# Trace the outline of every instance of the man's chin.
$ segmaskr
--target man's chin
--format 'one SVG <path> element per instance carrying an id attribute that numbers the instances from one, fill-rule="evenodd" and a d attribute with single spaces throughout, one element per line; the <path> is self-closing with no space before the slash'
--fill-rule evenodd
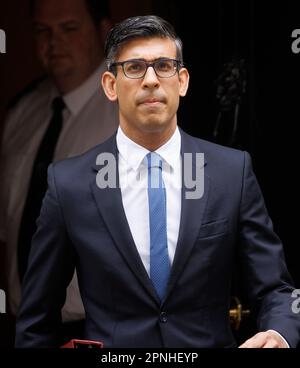
<path id="1" fill-rule="evenodd" d="M 53 62 L 49 64 L 48 69 L 49 74 L 53 76 L 55 78 L 62 77 L 70 75 L 72 69 L 68 62 L 61 60 L 62 61 Z"/>
<path id="2" fill-rule="evenodd" d="M 160 133 L 164 131 L 168 128 L 169 125 L 164 122 L 160 121 L 149 121 L 143 125 L 143 131 L 146 133 L 151 133 L 155 134 L 156 133 Z"/>

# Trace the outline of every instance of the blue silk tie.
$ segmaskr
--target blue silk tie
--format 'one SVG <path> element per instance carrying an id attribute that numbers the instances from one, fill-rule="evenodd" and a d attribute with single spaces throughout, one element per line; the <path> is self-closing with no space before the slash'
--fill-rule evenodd
<path id="1" fill-rule="evenodd" d="M 149 213 L 150 241 L 150 277 L 157 292 L 161 300 L 164 298 L 170 271 L 170 263 L 168 254 L 167 235 L 166 208 L 166 193 L 162 177 L 162 159 L 158 154 L 154 152 L 147 153 L 148 169 L 148 191 Z"/>

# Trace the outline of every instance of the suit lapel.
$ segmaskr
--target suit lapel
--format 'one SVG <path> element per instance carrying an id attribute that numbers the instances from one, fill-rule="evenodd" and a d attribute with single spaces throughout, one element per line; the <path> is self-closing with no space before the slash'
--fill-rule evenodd
<path id="1" fill-rule="evenodd" d="M 127 221 L 122 202 L 122 194 L 119 185 L 118 154 L 115 135 L 108 141 L 107 141 L 101 152 L 111 153 L 114 156 L 116 164 L 116 188 L 108 188 L 100 189 L 96 183 L 96 172 L 98 172 L 101 167 L 95 164 L 93 167 L 93 179 L 91 183 L 91 188 L 99 211 L 113 239 L 115 244 L 119 250 L 128 266 L 136 276 L 147 291 L 155 300 L 159 304 L 160 302 L 150 279 L 145 269 L 136 247 Z"/>
<path id="2" fill-rule="evenodd" d="M 191 189 L 187 188 L 184 178 L 184 170 L 188 169 L 184 166 L 184 160 L 182 160 L 182 172 L 181 215 L 179 232 L 177 245 L 173 263 L 171 270 L 170 277 L 166 294 L 166 299 L 174 287 L 187 261 L 190 256 L 202 223 L 208 197 L 210 182 L 210 178 L 204 174 L 204 191 L 202 197 L 197 199 L 186 199 L 186 193 L 191 191 Z M 196 162 L 195 158 L 197 153 L 199 153 L 199 146 L 195 144 L 195 140 L 181 131 L 182 140 L 181 149 L 181 155 L 183 159 L 183 153 L 192 153 L 192 158 L 193 170 L 194 172 Z M 200 169 L 203 170 L 206 163 L 205 160 Z"/>

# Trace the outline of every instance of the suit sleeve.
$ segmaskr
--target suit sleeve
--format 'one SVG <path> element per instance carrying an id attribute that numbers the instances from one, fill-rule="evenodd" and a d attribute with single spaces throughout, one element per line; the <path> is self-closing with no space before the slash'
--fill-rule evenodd
<path id="1" fill-rule="evenodd" d="M 265 206 L 262 194 L 252 169 L 251 160 L 249 154 L 245 153 L 243 183 L 240 211 L 240 247 L 239 251 L 244 272 L 244 277 L 255 310 L 257 310 L 258 320 L 258 327 L 260 331 L 264 331 L 272 329 L 281 334 L 288 342 L 291 347 L 296 346 L 300 335 L 300 315 L 292 312 L 292 304 L 294 300 L 292 296 L 293 287 L 291 278 L 286 267 L 284 254 L 282 245 L 280 240 L 273 230 L 273 226 Z"/>
<path id="2" fill-rule="evenodd" d="M 54 172 L 56 166 L 50 165 L 48 171 L 48 190 L 43 201 L 40 216 L 37 222 L 38 229 L 33 238 L 29 261 L 28 269 L 23 280 L 22 297 L 21 304 L 18 315 L 16 327 L 16 347 L 50 347 L 59 345 L 57 334 L 59 330 L 61 322 L 61 309 L 64 304 L 66 296 L 66 289 L 74 274 L 75 262 L 75 254 L 68 236 L 56 189 Z"/>

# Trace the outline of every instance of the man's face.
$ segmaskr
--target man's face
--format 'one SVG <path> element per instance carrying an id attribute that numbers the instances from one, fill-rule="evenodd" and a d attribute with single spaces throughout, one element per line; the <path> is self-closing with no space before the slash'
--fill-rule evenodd
<path id="1" fill-rule="evenodd" d="M 38 56 L 45 70 L 53 77 L 55 82 L 60 86 L 61 84 L 66 85 L 66 89 L 71 89 L 76 87 L 82 83 L 96 68 L 100 64 L 102 57 L 102 48 L 96 27 L 86 7 L 85 0 L 39 0 L 35 2 L 34 15 L 34 21 L 37 51 Z"/>
<path id="2" fill-rule="evenodd" d="M 108 71 L 103 80 L 103 85 L 104 89 L 108 88 L 108 96 L 111 100 L 118 99 L 120 114 L 120 125 L 128 136 L 133 138 L 148 133 L 161 133 L 175 129 L 176 125 L 176 115 L 179 104 L 179 100 L 180 96 L 184 96 L 188 87 L 188 72 L 184 67 L 172 77 L 164 78 L 158 77 L 152 67 L 148 68 L 144 78 L 138 79 L 131 79 L 125 76 L 121 66 L 117 66 L 117 77 L 110 77 Z M 170 39 L 157 37 L 148 39 L 146 38 L 133 40 L 128 42 L 121 48 L 116 61 L 120 62 L 132 59 L 141 59 L 152 62 L 160 58 L 167 58 L 176 59 L 176 46 L 174 41 Z"/>

